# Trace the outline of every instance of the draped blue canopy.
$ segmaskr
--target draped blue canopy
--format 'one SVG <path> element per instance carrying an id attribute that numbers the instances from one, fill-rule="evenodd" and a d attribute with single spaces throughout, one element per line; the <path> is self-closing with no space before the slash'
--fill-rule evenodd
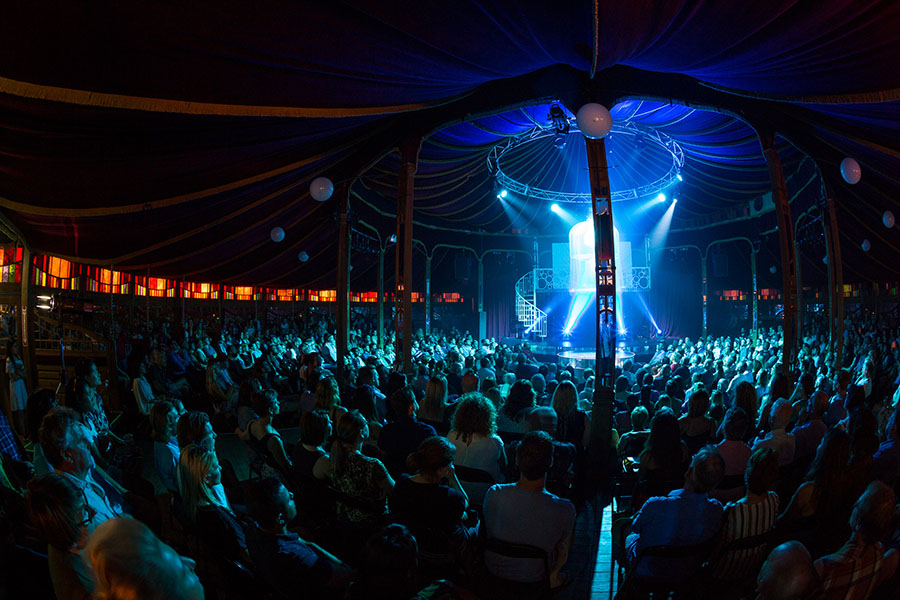
<path id="1" fill-rule="evenodd" d="M 128 270 L 203 281 L 294 286 L 330 285 L 334 280 L 335 200 L 317 204 L 308 195 L 309 182 L 321 174 L 349 187 L 355 219 L 387 235 L 395 208 L 399 142 L 410 137 L 423 137 L 415 190 L 416 237 L 428 243 L 464 240 L 475 248 L 511 247 L 526 229 L 529 236 L 548 234 L 544 208 L 527 196 L 511 206 L 499 202 L 486 158 L 493 147 L 536 126 L 547 126 L 548 107 L 555 101 L 571 112 L 590 100 L 608 104 L 616 120 L 663 132 L 681 145 L 685 159 L 674 228 L 688 229 L 738 215 L 772 188 L 756 130 L 772 130 L 776 135 L 795 212 L 803 211 L 827 192 L 835 197 L 848 277 L 897 278 L 898 233 L 881 225 L 883 210 L 900 209 L 900 47 L 900 3 L 840 0 L 755 2 L 602 0 L 571 2 L 437 0 L 433 2 L 240 3 L 12 3 L 0 23 L 0 207 L 6 225 L 36 250 Z M 549 187 L 584 187 L 576 133 L 561 152 L 547 143 L 523 147 L 508 165 L 517 178 L 534 178 Z M 634 186 L 665 166 L 666 156 L 618 142 L 611 138 L 613 188 Z M 863 182 L 851 187 L 841 180 L 837 167 L 844 156 L 854 156 L 862 164 Z M 370 257 L 354 257 L 353 278 L 366 277 Z M 763 216 L 742 226 L 746 234 L 773 227 Z M 275 225 L 285 228 L 285 241 L 274 245 L 267 233 Z M 873 244 L 868 255 L 858 248 L 865 237 Z M 305 264 L 296 259 L 301 249 L 313 258 Z"/>

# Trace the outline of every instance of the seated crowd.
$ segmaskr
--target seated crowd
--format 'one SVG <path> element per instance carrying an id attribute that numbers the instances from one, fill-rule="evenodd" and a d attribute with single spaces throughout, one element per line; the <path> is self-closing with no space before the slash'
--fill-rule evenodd
<path id="1" fill-rule="evenodd" d="M 525 343 L 514 348 L 462 334 L 415 334 L 413 375 L 393 371 L 393 347 L 355 329 L 342 381 L 336 380 L 333 322 L 326 318 L 286 320 L 266 329 L 256 321 L 228 321 L 218 332 L 202 320 L 174 330 L 167 321 L 131 333 L 120 328 L 118 369 L 111 374 L 123 400 L 114 412 L 96 364 L 82 359 L 64 390 L 32 392 L 24 409 L 25 444 L 12 435 L 3 451 L 3 516 L 10 553 L 45 570 L 28 576 L 48 582 L 57 598 L 406 598 L 543 597 L 567 585 L 566 565 L 573 541 L 576 512 L 599 488 L 588 476 L 595 373 L 552 361 L 540 363 Z M 804 338 L 798 361 L 797 386 L 791 390 L 780 366 L 780 337 L 774 331 L 762 336 L 680 341 L 617 367 L 610 462 L 618 464 L 629 502 L 616 504 L 621 561 L 640 579 L 705 577 L 727 597 L 802 598 L 888 597 L 897 570 L 896 497 L 899 473 L 897 333 L 874 320 L 860 320 L 845 338 L 842 365 L 836 365 L 821 336 Z M 243 480 L 221 450 L 221 433 L 245 444 L 250 477 Z M 659 546 L 685 547 L 679 556 L 652 556 Z"/>

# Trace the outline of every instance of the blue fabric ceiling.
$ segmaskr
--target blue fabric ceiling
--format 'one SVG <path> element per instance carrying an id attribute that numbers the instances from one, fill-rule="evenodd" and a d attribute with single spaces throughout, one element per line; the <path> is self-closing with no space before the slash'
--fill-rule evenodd
<path id="1" fill-rule="evenodd" d="M 835 0 L 740 3 L 709 0 L 539 2 L 531 1 L 393 3 L 389 2 L 321 3 L 271 2 L 256 7 L 228 0 L 207 6 L 155 2 L 107 4 L 28 2 L 5 7 L 0 26 L 0 204 L 4 218 L 36 250 L 155 275 L 235 283 L 309 286 L 333 284 L 334 202 L 316 203 L 308 195 L 309 182 L 320 174 L 351 187 L 355 217 L 387 234 L 395 205 L 399 142 L 410 137 L 424 137 L 416 181 L 416 237 L 427 242 L 469 230 L 480 248 L 514 243 L 485 234 L 544 230 L 538 205 L 525 201 L 511 210 L 499 203 L 485 161 L 492 146 L 545 121 L 549 103 L 558 100 L 571 111 L 589 100 L 614 106 L 614 116 L 661 130 L 682 145 L 685 160 L 675 227 L 742 208 L 772 187 L 754 127 L 773 129 L 798 210 L 822 187 L 808 185 L 807 171 L 817 164 L 837 203 L 845 257 L 859 277 L 896 277 L 897 232 L 879 224 L 884 209 L 900 210 L 900 69 L 900 2 Z M 612 181 L 634 186 L 661 158 L 645 155 L 639 169 L 622 157 Z M 841 181 L 837 164 L 849 154 L 861 161 L 864 181 L 852 188 Z M 581 186 L 573 154 L 565 170 L 545 170 L 548 185 Z M 526 166 L 576 149 L 569 143 L 563 153 L 545 146 L 521 154 L 518 175 L 528 176 Z M 277 246 L 267 240 L 274 225 L 285 227 L 286 241 Z M 865 256 L 857 247 L 864 237 L 872 240 L 872 252 Z M 298 251 L 307 250 L 314 260 L 297 262 Z"/>

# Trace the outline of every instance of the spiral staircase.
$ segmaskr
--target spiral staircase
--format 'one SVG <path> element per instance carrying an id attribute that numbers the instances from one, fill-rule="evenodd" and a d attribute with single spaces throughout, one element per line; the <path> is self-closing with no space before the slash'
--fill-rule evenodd
<path id="1" fill-rule="evenodd" d="M 536 288 L 533 271 L 529 271 L 517 281 L 515 286 L 517 319 L 524 325 L 526 335 L 532 334 L 543 339 L 547 337 L 547 313 L 538 308 L 536 301 Z"/>

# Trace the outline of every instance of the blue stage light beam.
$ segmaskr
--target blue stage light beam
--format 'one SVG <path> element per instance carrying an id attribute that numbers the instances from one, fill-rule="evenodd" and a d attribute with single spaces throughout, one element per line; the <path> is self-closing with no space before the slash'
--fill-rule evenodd
<path id="1" fill-rule="evenodd" d="M 672 220 L 677 199 L 673 199 L 673 202 L 670 204 L 660 220 L 650 233 L 650 240 L 651 248 L 664 248 L 668 234 L 671 227 Z"/>
<path id="2" fill-rule="evenodd" d="M 563 331 L 563 335 L 570 335 L 588 306 L 594 294 L 590 292 L 576 292 L 573 297 L 569 313 L 566 320 Z"/>
<path id="3" fill-rule="evenodd" d="M 579 220 L 571 212 L 557 203 L 553 203 L 550 208 L 550 210 L 561 218 L 569 226 L 573 225 Z"/>
<path id="4" fill-rule="evenodd" d="M 642 305 L 645 313 L 649 319 L 653 326 L 657 334 L 661 334 L 662 330 L 659 326 L 652 314 L 646 302 L 643 294 L 638 294 L 638 298 Z"/>

